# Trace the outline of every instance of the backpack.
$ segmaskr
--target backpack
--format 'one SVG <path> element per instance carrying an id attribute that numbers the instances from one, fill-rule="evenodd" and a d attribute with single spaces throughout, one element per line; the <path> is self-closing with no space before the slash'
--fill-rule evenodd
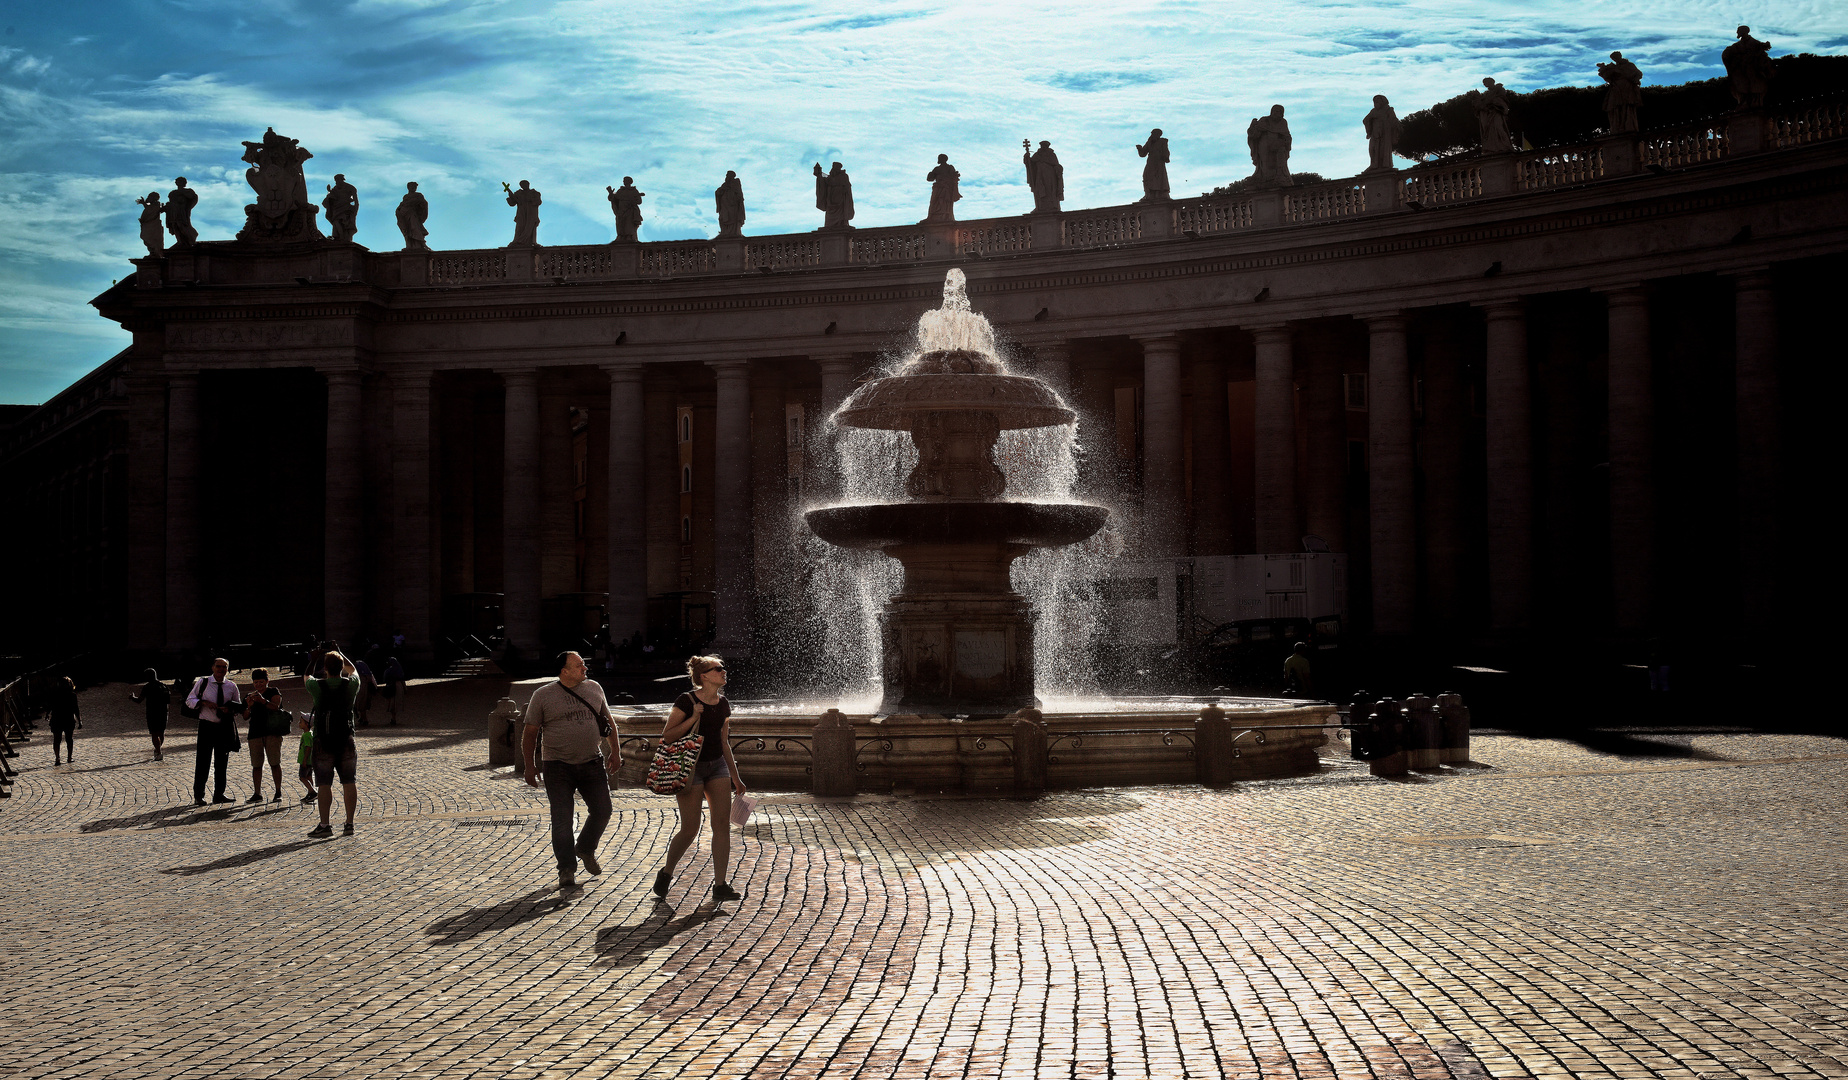
<path id="1" fill-rule="evenodd" d="M 312 729 L 317 742 L 323 740 L 336 741 L 350 738 L 355 730 L 352 706 L 347 699 L 346 681 L 337 677 L 319 680 L 321 687 L 314 710 Z"/>

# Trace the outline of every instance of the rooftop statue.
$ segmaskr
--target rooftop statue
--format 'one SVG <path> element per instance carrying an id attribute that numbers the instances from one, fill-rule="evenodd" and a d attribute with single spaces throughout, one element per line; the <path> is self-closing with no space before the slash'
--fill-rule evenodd
<path id="1" fill-rule="evenodd" d="M 1268 116 L 1251 119 L 1247 132 L 1247 140 L 1254 171 L 1253 177 L 1260 186 L 1288 186 L 1292 183 L 1288 160 L 1292 144 L 1292 140 L 1282 105 L 1273 105 Z"/>
<path id="2" fill-rule="evenodd" d="M 164 210 L 168 231 L 175 237 L 175 248 L 190 247 L 197 241 L 197 230 L 190 224 L 190 215 L 198 200 L 197 192 L 188 187 L 186 177 L 175 177 L 175 188 L 169 195 Z"/>
<path id="3" fill-rule="evenodd" d="M 1640 86 L 1642 74 L 1634 63 L 1623 57 L 1620 51 L 1612 51 L 1610 64 L 1597 64 L 1597 71 L 1608 85 L 1603 105 L 1607 115 L 1607 133 L 1632 133 L 1639 130 L 1638 109 L 1641 101 Z"/>
<path id="4" fill-rule="evenodd" d="M 1161 128 L 1153 129 L 1147 142 L 1136 147 L 1138 155 L 1147 159 L 1142 176 L 1145 193 L 1142 202 L 1168 201 L 1170 197 L 1170 187 L 1166 167 L 1170 159 L 1168 140 L 1163 137 Z"/>
<path id="5" fill-rule="evenodd" d="M 1489 76 L 1482 80 L 1485 90 L 1471 92 L 1479 128 L 1481 149 L 1484 154 L 1509 153 L 1513 150 L 1509 125 L 1511 108 L 1506 88 Z"/>
<path id="6" fill-rule="evenodd" d="M 164 234 L 162 228 L 162 215 L 163 207 L 158 192 L 149 192 L 145 198 L 135 200 L 136 204 L 143 207 L 139 217 L 140 225 L 140 239 L 147 248 L 149 258 L 159 258 L 163 255 L 164 243 Z"/>
<path id="7" fill-rule="evenodd" d="M 407 182 L 407 191 L 396 210 L 396 220 L 404 239 L 404 251 L 429 251 L 425 238 L 429 234 L 425 225 L 428 215 L 427 199 L 418 190 L 417 182 Z"/>
<path id="8" fill-rule="evenodd" d="M 1401 130 L 1401 124 L 1385 95 L 1375 95 L 1373 99 L 1374 107 L 1362 121 L 1368 139 L 1370 160 L 1367 172 L 1393 171 L 1395 167 L 1393 161 L 1393 149 Z"/>
<path id="9" fill-rule="evenodd" d="M 1026 169 L 1027 181 L 1035 199 L 1034 213 L 1057 213 L 1064 197 L 1063 184 L 1063 168 L 1048 141 L 1042 139 L 1037 152 L 1027 153 L 1031 145 L 1030 140 L 1023 139 L 1023 163 Z"/>
<path id="10" fill-rule="evenodd" d="M 714 191 L 715 207 L 720 227 L 719 238 L 736 238 L 742 236 L 742 228 L 746 220 L 746 213 L 741 183 L 735 171 L 727 170 L 725 181 Z"/>
<path id="11" fill-rule="evenodd" d="M 926 180 L 932 184 L 932 192 L 926 219 L 921 223 L 939 223 L 955 221 L 954 203 L 961 199 L 958 183 L 961 174 L 948 163 L 947 154 L 939 154 L 937 164 L 927 175 Z"/>
<path id="12" fill-rule="evenodd" d="M 639 228 L 643 220 L 639 205 L 645 195 L 634 186 L 633 177 L 625 176 L 621 188 L 605 187 L 615 219 L 617 234 L 615 242 L 637 243 Z"/>
<path id="13" fill-rule="evenodd" d="M 334 241 L 351 242 L 356 232 L 356 220 L 358 205 L 357 190 L 345 180 L 344 174 L 335 174 L 335 183 L 327 186 L 327 195 L 321 200 Z"/>
<path id="14" fill-rule="evenodd" d="M 302 163 L 314 156 L 294 139 L 279 135 L 269 127 L 260 142 L 242 142 L 246 149 L 241 160 L 253 165 L 244 175 L 256 195 L 256 203 L 246 205 L 246 224 L 236 237 L 240 240 L 283 241 L 322 239 L 315 219 L 318 209 L 308 197 Z"/>
<path id="15" fill-rule="evenodd" d="M 1749 26 L 1741 25 L 1736 28 L 1737 40 L 1722 51 L 1722 61 L 1728 75 L 1730 87 L 1739 109 L 1762 107 L 1765 103 L 1771 80 L 1775 73 L 1769 57 L 1770 43 L 1758 40 L 1751 35 Z"/>
<path id="16" fill-rule="evenodd" d="M 503 182 L 507 204 L 516 208 L 514 236 L 508 247 L 537 247 L 536 234 L 540 220 L 538 210 L 542 200 L 540 192 L 530 187 L 530 181 L 521 180 L 517 192 Z"/>
<path id="17" fill-rule="evenodd" d="M 829 172 L 824 175 L 818 162 L 814 167 L 816 190 L 816 207 L 825 213 L 823 229 L 849 229 L 855 212 L 850 177 L 840 162 L 834 162 Z"/>

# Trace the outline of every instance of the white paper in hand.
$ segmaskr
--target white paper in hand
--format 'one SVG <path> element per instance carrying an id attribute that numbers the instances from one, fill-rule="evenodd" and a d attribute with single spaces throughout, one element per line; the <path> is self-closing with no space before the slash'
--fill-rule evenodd
<path id="1" fill-rule="evenodd" d="M 759 801 L 747 795 L 739 795 L 734 797 L 731 814 L 731 819 L 733 823 L 741 827 L 747 824 L 752 812 Z"/>

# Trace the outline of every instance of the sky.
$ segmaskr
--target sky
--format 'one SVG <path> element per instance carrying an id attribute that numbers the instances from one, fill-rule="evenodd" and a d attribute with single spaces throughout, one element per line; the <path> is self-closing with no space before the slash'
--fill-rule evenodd
<path id="1" fill-rule="evenodd" d="M 913 0 L 610 3 L 603 0 L 72 0 L 0 6 L 0 403 L 41 403 L 127 346 L 129 336 L 88 305 L 140 256 L 136 199 L 184 174 L 201 195 L 193 220 L 203 239 L 231 239 L 250 200 L 241 145 L 272 126 L 314 153 L 305 170 L 315 195 L 342 172 L 360 193 L 358 242 L 378 251 L 402 247 L 391 211 L 411 179 L 428 196 L 433 249 L 504 246 L 513 227 L 500 185 L 526 179 L 543 192 L 542 245 L 605 243 L 615 235 L 604 188 L 630 174 L 645 194 L 641 240 L 683 239 L 716 233 L 712 191 L 731 168 L 743 179 L 750 235 L 815 229 L 812 165 L 841 160 L 853 177 L 858 227 L 902 225 L 924 217 L 937 153 L 962 171 L 960 219 L 1021 214 L 1033 206 L 1020 161 L 1022 139 L 1050 140 L 1065 167 L 1067 209 L 1122 204 L 1141 197 L 1138 145 L 1157 126 L 1170 138 L 1174 195 L 1198 194 L 1251 173 L 1243 129 L 1273 103 L 1284 103 L 1294 136 L 1293 169 L 1344 177 L 1368 162 L 1361 118 L 1383 92 L 1403 115 L 1469 89 L 1487 74 L 1517 91 L 1596 82 L 1595 63 L 1619 47 L 1657 84 L 1712 77 L 1739 21 L 1782 52 L 1848 53 L 1848 11 L 1837 2 L 1393 2 L 1290 0 L 933 3 Z"/>

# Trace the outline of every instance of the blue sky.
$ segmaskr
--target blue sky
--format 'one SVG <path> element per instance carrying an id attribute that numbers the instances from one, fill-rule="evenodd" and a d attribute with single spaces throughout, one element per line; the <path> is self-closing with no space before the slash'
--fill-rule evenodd
<path id="1" fill-rule="evenodd" d="M 230 238 L 249 198 L 239 144 L 272 125 L 316 154 L 306 167 L 313 193 L 342 171 L 361 193 L 358 241 L 380 251 L 401 246 L 390 212 L 408 179 L 429 196 L 433 248 L 497 247 L 512 235 L 499 183 L 528 179 L 544 193 L 542 244 L 603 243 L 614 235 L 603 187 L 631 174 L 646 194 L 642 240 L 687 238 L 716 232 L 711 193 L 729 168 L 743 177 L 751 234 L 814 229 L 811 164 L 841 159 L 854 177 L 858 226 L 895 225 L 922 218 L 929 198 L 924 176 L 942 152 L 963 172 L 961 218 L 1018 214 L 1032 207 L 1019 161 L 1021 139 L 1051 139 L 1067 169 L 1067 207 L 1119 204 L 1140 197 L 1137 144 L 1157 125 L 1171 138 L 1174 193 L 1194 194 L 1250 173 L 1243 133 L 1249 118 L 1283 102 L 1295 133 L 1294 169 L 1348 176 L 1367 164 L 1360 119 L 1381 92 L 1404 114 L 1455 94 L 1491 74 L 1516 90 L 1595 82 L 1595 62 L 1620 47 L 1657 83 L 1712 76 L 1735 23 L 1747 21 L 1780 52 L 1848 52 L 1848 20 L 1836 2 L 1508 3 L 1129 0 L 1103 4 L 878 2 L 636 3 L 451 0 L 116 0 L 0 8 L 0 402 L 41 402 L 126 345 L 128 336 L 87 306 L 138 255 L 136 198 L 185 174 L 202 195 L 194 220 L 205 240 Z"/>

